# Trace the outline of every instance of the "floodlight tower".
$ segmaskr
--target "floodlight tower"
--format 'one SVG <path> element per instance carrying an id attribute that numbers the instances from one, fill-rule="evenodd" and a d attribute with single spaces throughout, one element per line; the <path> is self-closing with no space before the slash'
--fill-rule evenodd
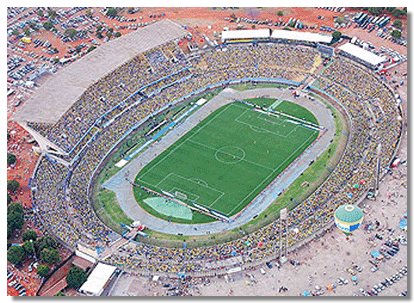
<path id="1" fill-rule="evenodd" d="M 382 149 L 381 143 L 379 143 L 377 149 L 377 166 L 376 171 L 375 188 L 375 197 L 377 196 L 379 189 L 379 185 L 381 169 L 381 147 Z"/>

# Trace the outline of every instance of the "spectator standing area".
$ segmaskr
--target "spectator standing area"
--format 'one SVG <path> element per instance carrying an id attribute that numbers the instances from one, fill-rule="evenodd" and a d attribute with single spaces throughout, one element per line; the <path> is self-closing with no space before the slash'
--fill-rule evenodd
<path id="1" fill-rule="evenodd" d="M 54 152 L 65 153 L 60 146 L 52 142 L 30 126 L 30 122 L 46 124 L 55 124 L 81 97 L 87 88 L 94 84 L 96 80 L 107 76 L 109 72 L 114 70 L 125 64 L 132 58 L 144 52 L 153 48 L 184 36 L 187 32 L 174 22 L 169 20 L 163 20 L 104 44 L 93 52 L 77 61 L 58 73 L 38 89 L 36 93 L 15 116 L 14 120 L 18 121 L 28 132 L 34 136 L 39 144 L 53 148 Z M 102 93 L 101 102 L 105 101 Z"/>

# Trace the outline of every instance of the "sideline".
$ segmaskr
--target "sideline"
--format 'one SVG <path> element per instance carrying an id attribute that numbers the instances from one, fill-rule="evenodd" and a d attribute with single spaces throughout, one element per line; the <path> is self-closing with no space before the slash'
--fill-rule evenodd
<path id="1" fill-rule="evenodd" d="M 139 221 L 150 229 L 167 234 L 177 234 L 189 236 L 212 234 L 234 229 L 247 223 L 262 212 L 286 189 L 308 168 L 310 163 L 322 154 L 328 147 L 335 134 L 335 124 L 330 110 L 319 100 L 312 101 L 304 97 L 294 98 L 289 90 L 274 88 L 261 88 L 243 91 L 237 91 L 231 88 L 226 88 L 182 123 L 165 135 L 163 139 L 151 146 L 139 156 L 130 162 L 121 170 L 104 183 L 103 187 L 115 192 L 119 203 L 123 211 L 134 221 Z M 132 178 L 145 166 L 205 118 L 217 109 L 238 99 L 247 99 L 260 96 L 266 96 L 290 101 L 305 107 L 315 115 L 321 125 L 324 125 L 326 131 L 286 169 L 274 180 L 250 203 L 246 207 L 242 212 L 235 216 L 231 222 L 223 222 L 219 221 L 200 224 L 184 224 L 165 221 L 148 213 L 139 206 L 135 199 L 132 186 L 125 176 Z M 133 176 L 128 175 L 133 171 Z"/>

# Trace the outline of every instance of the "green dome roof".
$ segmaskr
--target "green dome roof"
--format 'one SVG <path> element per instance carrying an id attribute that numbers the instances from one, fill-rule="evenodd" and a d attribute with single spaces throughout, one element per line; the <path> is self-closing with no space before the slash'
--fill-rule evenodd
<path id="1" fill-rule="evenodd" d="M 346 204 L 339 207 L 338 208 L 335 212 L 335 217 L 339 220 L 343 222 L 350 223 L 357 222 L 362 219 L 364 215 L 362 210 L 358 207 L 353 205 L 347 204 Z"/>

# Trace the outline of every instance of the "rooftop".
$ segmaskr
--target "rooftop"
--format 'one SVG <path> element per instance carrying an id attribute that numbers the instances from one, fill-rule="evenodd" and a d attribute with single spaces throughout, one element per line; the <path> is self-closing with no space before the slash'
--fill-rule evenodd
<path id="1" fill-rule="evenodd" d="M 383 56 L 379 56 L 369 51 L 362 48 L 351 43 L 347 43 L 337 48 L 340 50 L 359 59 L 368 63 L 374 66 L 375 66 L 381 63 L 387 59 Z"/>
<path id="2" fill-rule="evenodd" d="M 330 43 L 334 37 L 330 36 L 316 33 L 308 32 L 304 32 L 285 30 L 273 30 L 272 33 L 271 38 L 276 39 L 283 39 L 290 40 L 303 41 L 319 43 Z"/>
<path id="3" fill-rule="evenodd" d="M 161 45 L 169 41 L 183 37 L 187 33 L 181 26 L 174 22 L 169 20 L 163 20 L 152 24 L 104 44 L 85 56 L 60 71 L 39 88 L 33 96 L 24 105 L 20 111 L 16 113 L 14 120 L 22 122 L 56 123 L 63 115 L 78 99 L 89 86 L 135 56 L 157 46 Z"/>
<path id="4" fill-rule="evenodd" d="M 259 29 L 257 30 L 239 30 L 223 31 L 222 34 L 222 41 L 228 40 L 229 39 L 250 39 L 269 38 L 270 36 L 270 29 Z"/>
<path id="5" fill-rule="evenodd" d="M 95 268 L 89 276 L 86 282 L 81 286 L 80 291 L 85 292 L 89 294 L 99 295 L 110 278 L 115 271 L 117 267 L 102 263 L 98 263 Z"/>
<path id="6" fill-rule="evenodd" d="M 341 205 L 335 212 L 335 217 L 339 220 L 344 222 L 351 223 L 356 222 L 362 219 L 364 215 L 363 216 L 363 212 L 359 207 L 352 205 L 347 204 L 345 205 Z"/>

